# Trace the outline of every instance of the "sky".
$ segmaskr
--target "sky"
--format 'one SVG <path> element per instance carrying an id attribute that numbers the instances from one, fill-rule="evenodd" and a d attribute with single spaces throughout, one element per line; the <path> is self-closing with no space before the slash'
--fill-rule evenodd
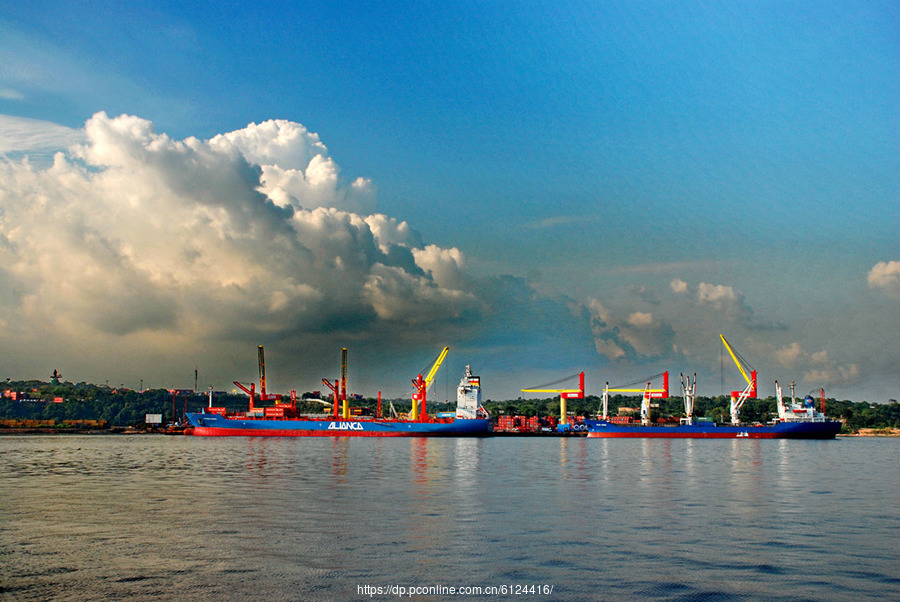
<path id="1" fill-rule="evenodd" d="M 47 380 L 55 368 L 68 380 L 131 387 L 192 387 L 225 389 L 257 378 L 256 345 L 265 345 L 269 390 L 312 391 L 340 374 L 340 348 L 349 348 L 349 390 L 368 396 L 408 397 L 412 380 L 450 346 L 431 397 L 450 400 L 467 364 L 481 376 L 486 399 L 516 399 L 527 389 L 585 371 L 588 395 L 669 371 L 675 396 L 679 373 L 698 374 L 698 395 L 717 395 L 743 388 L 743 379 L 720 343 L 720 332 L 759 374 L 759 395 L 773 395 L 775 379 L 841 399 L 881 402 L 900 396 L 900 5 L 891 1 L 663 3 L 659 2 L 296 2 L 34 2 L 0 5 L 0 377 Z"/>

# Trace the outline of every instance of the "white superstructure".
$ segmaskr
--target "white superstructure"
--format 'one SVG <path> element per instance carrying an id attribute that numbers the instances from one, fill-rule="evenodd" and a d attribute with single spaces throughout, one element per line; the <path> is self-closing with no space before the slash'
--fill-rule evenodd
<path id="1" fill-rule="evenodd" d="M 811 395 L 807 395 L 801 403 L 794 397 L 794 382 L 791 383 L 791 403 L 789 408 L 784 401 L 781 387 L 776 380 L 775 385 L 778 412 L 780 421 L 785 422 L 825 422 L 827 419 L 824 413 L 824 391 L 821 392 L 823 412 L 816 411 L 815 404 L 815 400 Z"/>
<path id="2" fill-rule="evenodd" d="M 482 399 L 480 381 L 480 377 L 472 374 L 471 367 L 467 364 L 465 376 L 461 379 L 458 389 L 456 418 L 463 419 L 473 419 L 485 417 L 487 413 L 482 407 Z"/>

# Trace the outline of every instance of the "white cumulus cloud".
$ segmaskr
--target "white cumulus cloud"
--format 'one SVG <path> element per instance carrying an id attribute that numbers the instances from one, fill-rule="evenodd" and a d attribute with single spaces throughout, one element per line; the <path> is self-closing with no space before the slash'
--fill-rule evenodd
<path id="1" fill-rule="evenodd" d="M 715 285 L 702 282 L 698 285 L 697 298 L 699 303 L 711 305 L 717 309 L 724 309 L 737 301 L 738 297 L 733 287 L 724 285 Z"/>
<path id="2" fill-rule="evenodd" d="M 466 260 L 461 250 L 422 244 L 421 237 L 406 222 L 372 212 L 357 212 L 375 203 L 372 188 L 365 179 L 342 180 L 339 168 L 317 136 L 294 122 L 271 121 L 204 141 L 194 138 L 175 140 L 155 131 L 152 122 L 133 116 L 110 117 L 98 112 L 72 140 L 79 141 L 70 152 L 58 152 L 50 166 L 41 170 L 25 160 L 0 160 L 0 318 L 7 326 L 1 335 L 6 348 L 22 337 L 41 337 L 51 330 L 59 341 L 138 339 L 162 353 L 174 346 L 232 339 L 290 338 L 332 332 L 399 332 L 426 325 L 433 329 L 479 305 L 466 273 Z"/>
<path id="3" fill-rule="evenodd" d="M 782 366 L 789 368 L 796 366 L 800 358 L 804 355 L 804 351 L 799 343 L 794 342 L 789 345 L 776 351 L 776 358 Z"/>
<path id="4" fill-rule="evenodd" d="M 810 386 L 826 386 L 854 384 L 859 381 L 861 374 L 860 366 L 853 363 L 846 365 L 839 364 L 831 359 L 828 350 L 821 350 L 813 353 L 808 352 L 797 342 L 792 342 L 791 344 L 777 350 L 775 356 L 781 366 L 793 370 L 802 370 L 803 376 L 803 382 Z"/>
<path id="5" fill-rule="evenodd" d="M 858 382 L 861 375 L 860 367 L 856 364 L 851 364 L 847 366 L 835 365 L 812 369 L 804 373 L 803 377 L 805 382 L 810 383 L 814 386 L 850 385 Z"/>
<path id="6" fill-rule="evenodd" d="M 672 291 L 679 294 L 688 292 L 688 286 L 687 282 L 677 278 L 670 281 L 670 287 Z"/>
<path id="7" fill-rule="evenodd" d="M 645 328 L 653 324 L 653 318 L 652 313 L 646 312 L 634 312 L 629 315 L 628 322 L 631 325 L 640 328 Z"/>
<path id="8" fill-rule="evenodd" d="M 875 264 L 869 272 L 867 278 L 869 288 L 880 289 L 887 291 L 892 296 L 900 297 L 900 261 L 882 261 Z"/>
<path id="9" fill-rule="evenodd" d="M 610 359 L 657 357 L 673 350 L 674 342 L 674 331 L 668 323 L 654 320 L 653 313 L 637 311 L 625 313 L 613 310 L 597 299 L 591 299 L 587 305 L 596 348 L 598 353 Z"/>
<path id="10" fill-rule="evenodd" d="M 238 151 L 248 162 L 260 166 L 262 173 L 260 189 L 278 206 L 311 209 L 322 207 L 332 207 L 360 213 L 369 213 L 374 210 L 375 194 L 371 181 L 360 176 L 350 183 L 343 183 L 340 179 L 340 169 L 317 134 L 310 132 L 300 124 L 284 120 L 270 120 L 259 124 L 252 123 L 242 130 L 216 136 L 209 141 L 209 146 L 222 152 Z"/>

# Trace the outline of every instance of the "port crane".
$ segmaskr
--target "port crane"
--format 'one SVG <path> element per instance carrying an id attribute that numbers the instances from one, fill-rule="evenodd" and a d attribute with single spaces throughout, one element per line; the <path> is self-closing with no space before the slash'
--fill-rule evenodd
<path id="1" fill-rule="evenodd" d="M 757 372 L 747 361 L 734 351 L 724 336 L 720 334 L 721 340 L 747 383 L 743 391 L 731 391 L 730 404 L 731 423 L 734 425 L 740 424 L 739 414 L 741 408 L 747 399 L 755 399 L 757 395 Z M 751 370 L 748 376 L 748 370 Z"/>
<path id="2" fill-rule="evenodd" d="M 531 393 L 558 393 L 560 396 L 560 421 L 557 429 L 563 432 L 569 430 L 568 426 L 566 401 L 569 399 L 584 399 L 584 371 L 577 374 L 540 386 L 521 390 L 522 392 Z M 549 388 L 570 380 L 577 376 L 578 378 L 578 388 Z"/>
<path id="3" fill-rule="evenodd" d="M 426 405 L 427 391 L 434 379 L 437 372 L 449 351 L 449 346 L 445 346 L 437 358 L 424 379 L 420 373 L 412 382 L 414 388 L 414 392 L 412 396 L 412 405 L 410 417 L 414 421 L 419 419 L 426 420 L 427 418 Z"/>
<path id="4" fill-rule="evenodd" d="M 606 382 L 602 398 L 602 420 L 608 420 L 608 401 L 610 392 L 621 393 L 642 393 L 641 416 L 642 425 L 646 426 L 650 424 L 649 413 L 650 399 L 664 399 L 669 397 L 669 374 L 666 370 L 665 372 L 618 387 L 612 388 L 609 387 L 609 382 Z M 652 388 L 652 381 L 662 376 L 663 382 L 662 388 Z M 641 382 L 646 382 L 646 385 L 641 389 L 634 386 Z"/>

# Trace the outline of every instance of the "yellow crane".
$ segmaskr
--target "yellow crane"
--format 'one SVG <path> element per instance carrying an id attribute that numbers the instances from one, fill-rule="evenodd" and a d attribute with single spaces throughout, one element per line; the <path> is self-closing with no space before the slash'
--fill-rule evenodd
<path id="1" fill-rule="evenodd" d="M 412 381 L 415 391 L 412 397 L 411 420 L 418 420 L 420 416 L 423 420 L 427 419 L 426 404 L 427 391 L 434 379 L 437 372 L 449 351 L 449 346 L 446 346 L 440 353 L 425 378 L 420 374 Z M 421 405 L 421 411 L 418 410 Z"/>
<path id="2" fill-rule="evenodd" d="M 567 416 L 566 399 L 584 399 L 584 371 L 577 375 L 579 379 L 579 384 L 577 389 L 569 388 L 546 388 L 556 384 L 571 379 L 570 377 L 545 385 L 533 388 L 523 389 L 520 391 L 528 393 L 556 393 L 560 395 L 560 416 L 559 429 L 562 431 L 567 430 Z"/>
<path id="3" fill-rule="evenodd" d="M 750 366 L 741 356 L 734 351 L 724 336 L 720 334 L 720 337 L 726 349 L 737 366 L 745 380 L 747 385 L 743 391 L 732 391 L 730 399 L 730 411 L 732 424 L 736 425 L 740 423 L 739 414 L 741 407 L 748 398 L 756 398 L 757 392 L 757 371 Z M 746 368 L 750 368 L 750 375 L 748 375 Z"/>

